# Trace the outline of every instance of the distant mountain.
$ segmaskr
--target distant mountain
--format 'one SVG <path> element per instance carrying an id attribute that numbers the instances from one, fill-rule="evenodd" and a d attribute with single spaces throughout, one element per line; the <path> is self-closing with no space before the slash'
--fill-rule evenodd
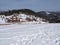
<path id="1" fill-rule="evenodd" d="M 50 22 L 51 23 L 60 23 L 60 12 L 53 12 L 45 11 L 41 11 L 37 13 L 40 14 L 40 17 L 44 18 Z"/>
<path id="2" fill-rule="evenodd" d="M 11 15 L 15 13 L 20 14 L 20 13 L 28 15 L 33 15 L 33 16 L 41 18 L 47 20 L 45 21 L 49 21 L 51 23 L 60 23 L 60 12 L 48 11 L 44 11 L 36 12 L 32 10 L 28 9 L 15 9 L 17 10 L 12 10 L 4 11 L 0 11 L 0 15 L 4 15 L 7 16 Z"/>
<path id="3" fill-rule="evenodd" d="M 4 11 L 0 12 L 0 15 L 7 15 L 5 16 L 11 15 L 15 13 L 20 14 L 18 13 L 23 13 L 32 15 L 36 13 L 36 12 L 33 11 L 29 9 L 18 9 L 16 10 L 12 10 Z"/>

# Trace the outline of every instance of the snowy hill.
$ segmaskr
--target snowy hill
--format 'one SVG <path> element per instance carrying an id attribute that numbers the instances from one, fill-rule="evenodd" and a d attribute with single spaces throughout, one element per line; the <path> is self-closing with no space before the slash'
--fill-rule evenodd
<path id="1" fill-rule="evenodd" d="M 14 25 L 8 25 L 0 26 L 0 45 L 60 45 L 60 24 L 26 24 L 22 25 L 16 24 L 12 24 Z"/>
<path id="2" fill-rule="evenodd" d="M 28 15 L 32 15 L 38 17 L 39 17 L 46 20 L 47 21 L 49 21 L 49 23 L 60 23 L 60 11 L 40 11 L 36 12 L 30 9 L 13 9 L 13 10 L 1 11 L 0 10 L 0 15 L 2 15 L 9 16 L 15 13 L 20 14 L 20 13 Z M 50 17 L 50 15 L 51 15 L 51 16 Z"/>
<path id="3" fill-rule="evenodd" d="M 5 24 L 6 22 L 6 24 L 9 23 L 22 23 L 20 22 L 24 23 L 28 22 L 31 23 L 29 22 L 40 23 L 48 23 L 48 21 L 44 21 L 46 20 L 38 17 L 36 17 L 32 15 L 21 14 L 23 13 L 20 14 L 13 14 L 9 16 L 3 16 L 3 14 L 1 18 L 0 16 L 0 24 Z M 2 21 L 2 19 L 3 19 L 3 20 Z M 2 22 L 3 23 L 1 23 L 1 22 Z"/>

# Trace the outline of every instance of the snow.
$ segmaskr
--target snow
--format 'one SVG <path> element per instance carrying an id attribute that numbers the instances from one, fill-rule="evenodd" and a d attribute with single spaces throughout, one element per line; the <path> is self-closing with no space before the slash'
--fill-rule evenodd
<path id="1" fill-rule="evenodd" d="M 46 11 L 47 14 L 51 14 L 50 13 Z"/>
<path id="2" fill-rule="evenodd" d="M 0 24 L 3 24 L 1 25 L 0 26 L 0 45 L 60 45 L 60 24 L 51 24 L 53 23 L 50 24 L 47 22 L 42 21 L 42 18 L 35 17 L 31 15 L 32 16 L 28 16 L 25 14 L 20 14 L 19 13 L 18 18 L 22 18 L 23 21 L 24 19 L 25 21 L 26 17 L 32 18 L 30 19 L 37 18 L 37 21 L 29 21 L 17 23 L 12 24 L 14 23 L 6 23 L 5 17 L 6 18 L 10 18 L 14 15 L 10 16 L 4 16 L 4 18 L 2 17 L 0 17 Z M 2 25 L 4 24 L 11 24 L 9 25 Z"/>
<path id="3" fill-rule="evenodd" d="M 36 17 L 32 15 L 20 14 L 18 14 L 16 15 L 19 21 L 20 20 L 19 24 L 20 23 L 23 22 L 25 25 L 26 23 L 28 24 L 35 23 L 33 24 L 44 23 L 49 23 L 47 22 L 41 21 L 44 19 L 37 17 Z M 11 24 L 7 22 L 7 20 L 13 18 L 11 17 L 15 15 L 14 13 L 13 15 L 7 16 L 3 16 L 5 15 L 0 16 L 0 24 Z M 32 21 L 27 22 L 29 21 L 27 20 L 26 20 L 27 17 L 31 19 Z M 36 21 L 34 20 L 32 19 L 36 19 Z"/>
<path id="4" fill-rule="evenodd" d="M 4 25 L 0 26 L 0 45 L 60 45 L 60 24 L 13 24 L 11 25 L 6 25 L 2 26 Z"/>
<path id="5" fill-rule="evenodd" d="M 1 18 L 0 19 L 0 24 L 5 24 L 5 20 Z"/>
<path id="6" fill-rule="evenodd" d="M 23 18 L 21 19 L 26 19 L 26 17 L 29 17 L 25 14 L 19 14 L 19 17 Z"/>

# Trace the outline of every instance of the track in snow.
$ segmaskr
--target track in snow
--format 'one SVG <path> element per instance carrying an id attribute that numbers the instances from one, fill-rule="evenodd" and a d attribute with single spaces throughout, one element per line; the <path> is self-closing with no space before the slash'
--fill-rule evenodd
<path id="1" fill-rule="evenodd" d="M 1 26 L 0 27 L 0 45 L 60 45 L 60 24 L 32 24 L 28 25 L 30 24 L 26 25 L 22 25 L 14 24 L 13 25 Z"/>

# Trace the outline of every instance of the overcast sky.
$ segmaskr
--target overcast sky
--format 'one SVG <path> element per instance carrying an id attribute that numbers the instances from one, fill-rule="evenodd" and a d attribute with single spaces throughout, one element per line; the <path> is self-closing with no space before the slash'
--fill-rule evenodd
<path id="1" fill-rule="evenodd" d="M 26 8 L 27 9 L 31 9 L 35 11 L 42 11 L 40 10 L 44 11 L 42 10 L 47 11 L 60 11 L 60 0 L 0 0 L 0 10 L 5 10 L 18 9 L 22 9 Z"/>

